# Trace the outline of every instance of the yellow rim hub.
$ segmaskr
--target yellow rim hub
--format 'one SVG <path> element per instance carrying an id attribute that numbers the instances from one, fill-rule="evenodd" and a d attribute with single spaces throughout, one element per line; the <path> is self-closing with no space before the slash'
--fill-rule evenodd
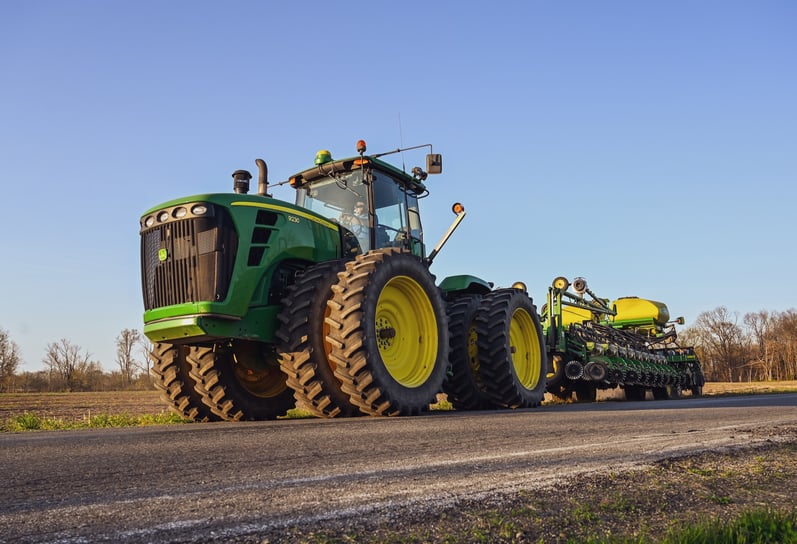
<path id="1" fill-rule="evenodd" d="M 541 346 L 533 320 L 527 311 L 521 308 L 516 310 L 513 314 L 510 325 L 510 342 L 513 366 L 519 381 L 525 388 L 532 389 L 536 387 L 540 379 L 541 365 Z"/>
<path id="2" fill-rule="evenodd" d="M 236 364 L 235 370 L 235 374 L 238 381 L 248 392 L 255 396 L 265 398 L 272 398 L 277 396 L 283 392 L 287 387 L 284 375 L 279 369 L 257 370 L 253 370 Z"/>
<path id="3" fill-rule="evenodd" d="M 383 362 L 388 372 L 397 382 L 406 387 L 417 387 L 425 384 L 434 370 L 438 350 L 437 321 L 431 301 L 419 283 L 407 276 L 396 276 L 387 283 L 380 294 L 377 304 L 375 319 L 378 349 Z"/>

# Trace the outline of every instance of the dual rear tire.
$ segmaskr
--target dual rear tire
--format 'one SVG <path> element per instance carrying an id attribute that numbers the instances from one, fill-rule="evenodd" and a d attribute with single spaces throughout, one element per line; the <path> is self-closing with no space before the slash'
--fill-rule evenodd
<path id="1" fill-rule="evenodd" d="M 495 290 L 478 299 L 478 304 L 472 300 L 461 300 L 451 303 L 449 310 L 451 336 L 450 375 L 446 382 L 446 391 L 456 409 L 522 408 L 538 406 L 542 402 L 545 390 L 548 365 L 539 318 L 532 301 L 523 291 L 513 288 Z"/>

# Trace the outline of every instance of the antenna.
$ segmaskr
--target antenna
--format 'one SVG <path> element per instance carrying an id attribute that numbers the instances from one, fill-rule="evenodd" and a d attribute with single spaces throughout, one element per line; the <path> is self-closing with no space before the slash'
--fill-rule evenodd
<path id="1" fill-rule="evenodd" d="M 403 128 L 401 120 L 401 114 L 402 113 L 398 112 L 398 117 L 400 137 L 400 148 L 403 148 Z M 406 172 L 406 168 L 403 150 L 402 153 L 402 171 Z"/>

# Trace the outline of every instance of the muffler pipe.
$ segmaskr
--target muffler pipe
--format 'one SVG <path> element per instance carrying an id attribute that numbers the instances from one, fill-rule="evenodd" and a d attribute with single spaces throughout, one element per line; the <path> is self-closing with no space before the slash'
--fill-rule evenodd
<path id="1" fill-rule="evenodd" d="M 258 184 L 258 195 L 262 196 L 271 197 L 272 195 L 268 193 L 268 169 L 267 165 L 264 160 L 258 158 L 255 162 L 258 167 L 259 171 Z"/>

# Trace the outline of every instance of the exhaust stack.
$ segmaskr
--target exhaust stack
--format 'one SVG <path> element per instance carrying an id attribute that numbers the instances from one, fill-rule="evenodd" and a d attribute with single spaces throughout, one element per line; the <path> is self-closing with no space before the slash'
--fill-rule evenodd
<path id="1" fill-rule="evenodd" d="M 258 158 L 255 162 L 258 167 L 259 171 L 258 188 L 258 195 L 267 197 L 271 197 L 272 195 L 268 193 L 268 169 L 267 164 L 263 160 Z"/>

